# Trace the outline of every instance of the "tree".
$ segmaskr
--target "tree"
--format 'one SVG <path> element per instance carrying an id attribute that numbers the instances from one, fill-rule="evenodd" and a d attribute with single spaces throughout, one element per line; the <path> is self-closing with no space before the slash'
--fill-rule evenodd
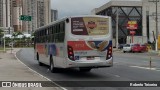
<path id="1" fill-rule="evenodd" d="M 2 42 L 1 40 L 3 39 L 1 39 L 4 35 L 3 31 L 4 33 L 4 31 L 0 29 L 0 46 Z"/>
<path id="2" fill-rule="evenodd" d="M 11 35 L 15 38 L 14 39 L 18 36 L 16 32 L 15 32 Z"/>
<path id="3" fill-rule="evenodd" d="M 19 35 L 23 35 L 23 33 L 18 31 L 19 32 L 15 32 L 11 35 L 15 38 Z"/>
<path id="4" fill-rule="evenodd" d="M 17 37 L 19 35 L 23 35 L 23 33 L 19 31 L 15 33 L 17 33 Z"/>
<path id="5" fill-rule="evenodd" d="M 23 33 L 19 31 L 16 31 L 18 32 L 14 32 L 13 35 L 12 33 L 13 39 L 17 44 L 18 46 L 22 45 L 20 44 L 21 42 L 21 38 L 18 39 L 17 36 L 19 35 L 23 35 Z"/>
<path id="6" fill-rule="evenodd" d="M 0 29 L 0 40 L 4 35 L 3 31 L 4 33 L 4 31 Z"/>

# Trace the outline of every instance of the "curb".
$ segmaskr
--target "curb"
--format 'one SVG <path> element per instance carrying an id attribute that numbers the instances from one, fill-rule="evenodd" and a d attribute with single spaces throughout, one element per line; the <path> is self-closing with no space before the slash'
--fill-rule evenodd
<path id="1" fill-rule="evenodd" d="M 44 76 L 36 71 L 32 69 L 25 64 L 17 57 L 17 54 L 20 50 L 21 52 L 21 49 L 19 50 L 14 53 L 13 53 L 16 59 L 22 64 L 26 67 L 31 71 L 41 77 L 49 81 L 58 86 L 58 87 L 54 87 L 58 89 L 59 86 L 59 88 L 63 90 L 67 90 L 67 89 L 57 84 L 48 78 Z"/>
<path id="2" fill-rule="evenodd" d="M 122 50 L 120 49 L 113 49 L 113 52 L 120 52 Z"/>
<path id="3" fill-rule="evenodd" d="M 151 53 L 155 54 L 160 55 L 160 51 L 156 51 L 150 50 L 152 51 L 148 51 L 148 53 Z"/>

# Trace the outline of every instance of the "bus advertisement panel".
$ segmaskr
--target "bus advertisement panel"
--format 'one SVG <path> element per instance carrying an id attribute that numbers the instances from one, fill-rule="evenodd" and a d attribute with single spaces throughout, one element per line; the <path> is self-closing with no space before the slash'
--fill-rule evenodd
<path id="1" fill-rule="evenodd" d="M 76 18 L 72 18 L 71 24 L 72 28 L 71 27 L 72 31 L 72 34 L 77 35 L 93 35 L 91 36 L 96 35 L 105 35 L 109 33 L 109 21 L 108 23 L 109 19 L 107 18 L 100 18 L 96 17 L 98 18 L 92 17 L 78 17 Z"/>

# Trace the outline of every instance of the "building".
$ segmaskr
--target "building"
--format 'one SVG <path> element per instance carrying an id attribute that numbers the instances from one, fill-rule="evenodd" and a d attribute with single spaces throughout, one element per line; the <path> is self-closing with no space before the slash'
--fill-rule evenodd
<path id="1" fill-rule="evenodd" d="M 116 38 L 116 27 L 117 17 L 118 19 L 118 42 L 121 43 L 127 43 L 128 37 L 131 36 L 129 31 L 126 26 L 128 21 L 137 21 L 138 27 L 137 31 L 136 29 L 135 32 L 135 37 L 142 38 L 142 42 L 145 37 L 146 37 L 145 43 L 148 41 L 152 42 L 154 41 L 154 37 L 153 32 L 156 33 L 155 24 L 156 24 L 155 19 L 155 11 L 156 5 L 152 2 L 148 2 L 148 0 L 141 0 L 137 1 L 131 0 L 112 0 L 102 6 L 93 10 L 92 9 L 92 13 L 94 13 L 98 15 L 104 15 L 111 16 L 112 18 L 113 38 Z M 160 2 L 158 2 L 158 11 L 159 15 L 160 9 L 159 10 L 160 4 Z M 160 31 L 160 23 L 158 23 L 158 27 Z M 160 18 L 158 15 L 158 20 L 160 20 Z M 137 40 L 136 42 L 134 43 L 138 42 Z M 138 39 L 134 39 L 136 40 Z"/>
<path id="2" fill-rule="evenodd" d="M 51 10 L 50 5 L 50 0 L 23 0 L 23 8 L 22 12 L 24 12 L 21 14 L 25 15 L 32 16 L 32 20 L 30 21 L 23 21 L 23 32 L 27 33 L 31 33 L 37 28 L 45 25 L 51 22 L 51 14 L 50 16 L 51 11 L 49 10 Z"/>
<path id="3" fill-rule="evenodd" d="M 51 4 L 50 6 L 51 2 L 50 0 L 43 0 L 44 2 L 45 12 L 44 10 L 45 14 L 44 13 L 45 17 L 45 22 L 44 20 L 46 26 L 47 24 L 51 23 Z"/>
<path id="4" fill-rule="evenodd" d="M 6 31 L 4 32 L 11 34 L 11 30 L 12 31 L 14 30 L 15 32 L 18 31 L 25 33 L 29 33 L 29 34 L 33 32 L 36 28 L 46 25 L 51 22 L 51 13 L 50 0 L 0 0 L 0 27 L 5 29 Z M 19 20 L 21 15 L 25 15 L 33 17 L 32 18 L 32 20 L 30 21 Z"/>
<path id="5" fill-rule="evenodd" d="M 21 33 L 22 29 L 22 21 L 19 20 L 19 16 L 22 15 L 22 0 L 0 0 L 0 25 L 1 29 L 4 29 L 6 33 L 7 34 L 11 34 L 15 31 L 20 31 Z"/>
<path id="6" fill-rule="evenodd" d="M 1 29 L 5 30 L 6 33 L 11 34 L 13 29 L 11 26 L 12 26 L 11 19 L 12 18 L 11 15 L 11 11 L 10 13 L 11 7 L 10 8 L 11 4 L 11 1 L 9 0 L 0 0 L 0 25 Z"/>
<path id="7" fill-rule="evenodd" d="M 0 27 L 10 27 L 10 0 L 0 0 Z"/>
<path id="8" fill-rule="evenodd" d="M 37 0 L 37 27 L 40 27 L 46 25 L 51 22 L 51 13 L 50 0 Z"/>
<path id="9" fill-rule="evenodd" d="M 36 19 L 37 21 L 37 12 L 36 14 L 37 8 L 36 9 L 37 5 L 37 2 L 36 4 L 37 0 L 23 0 L 22 3 L 22 15 L 25 15 L 33 17 L 32 18 L 32 20 L 30 21 L 22 21 L 23 25 L 22 23 L 23 33 L 32 33 L 35 28 L 37 28 L 37 24 Z"/>
<path id="10" fill-rule="evenodd" d="M 147 36 L 148 40 L 152 42 L 153 42 L 155 37 L 155 39 L 159 37 L 156 37 L 156 33 L 160 35 L 160 22 L 159 24 L 160 18 L 160 0 L 156 0 L 158 1 L 157 6 L 157 24 L 158 22 L 157 29 L 157 33 L 156 30 L 156 6 L 155 2 L 153 3 L 154 2 L 149 2 L 147 1 L 157 1 L 155 0 L 142 0 L 142 6 L 143 20 L 143 35 L 146 36 Z"/>
<path id="11" fill-rule="evenodd" d="M 53 10 L 52 8 L 51 13 L 51 22 L 56 21 L 58 18 L 58 10 Z"/>
<path id="12" fill-rule="evenodd" d="M 22 32 L 22 21 L 20 19 L 20 15 L 22 15 L 22 0 L 10 0 L 12 1 L 11 6 L 11 13 L 12 19 L 11 20 L 14 30 L 14 32 L 18 32 L 16 31 Z"/>
<path id="13" fill-rule="evenodd" d="M 39 0 L 41 1 L 37 1 L 37 19 L 38 17 L 37 22 L 37 27 L 44 26 L 45 25 L 45 21 L 44 23 L 45 19 L 44 12 L 45 14 L 44 9 L 44 4 L 43 0 Z"/>

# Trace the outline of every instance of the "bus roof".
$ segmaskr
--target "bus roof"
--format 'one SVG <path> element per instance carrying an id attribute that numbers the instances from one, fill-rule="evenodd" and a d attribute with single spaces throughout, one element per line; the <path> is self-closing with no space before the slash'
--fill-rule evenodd
<path id="1" fill-rule="evenodd" d="M 52 22 L 47 25 L 37 28 L 34 32 L 38 31 L 42 29 L 52 25 L 66 20 L 68 18 L 82 17 L 99 17 L 103 18 L 101 17 L 105 18 L 103 17 L 109 18 L 111 16 L 107 16 L 97 15 L 79 15 L 75 16 L 65 17 L 59 20 Z"/>

